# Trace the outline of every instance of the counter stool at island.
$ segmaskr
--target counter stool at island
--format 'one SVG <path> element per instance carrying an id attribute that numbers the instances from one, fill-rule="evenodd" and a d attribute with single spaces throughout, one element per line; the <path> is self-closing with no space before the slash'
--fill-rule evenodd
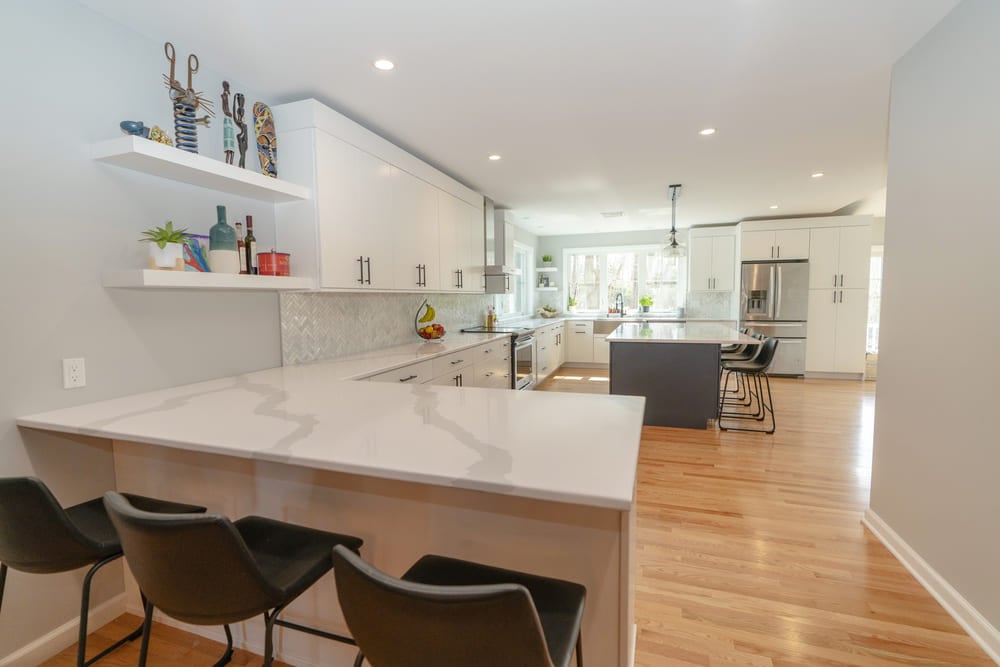
<path id="1" fill-rule="evenodd" d="M 99 569 L 123 556 L 119 539 L 100 497 L 64 509 L 43 482 L 32 477 L 0 478 L 0 605 L 2 605 L 7 569 L 31 573 L 54 573 L 70 571 L 87 565 L 91 566 L 83 579 L 76 667 L 90 665 L 127 642 L 140 637 L 141 627 L 116 642 L 89 660 L 85 659 L 91 581 Z M 150 513 L 167 512 L 175 515 L 204 513 L 206 508 L 127 494 L 128 501 Z"/>
<path id="2" fill-rule="evenodd" d="M 198 516 L 153 514 L 139 509 L 120 494 L 109 492 L 103 498 L 111 519 L 120 536 L 123 550 L 133 575 L 146 596 L 144 621 L 139 667 L 146 665 L 152 618 L 154 607 L 180 621 L 197 625 L 224 625 L 228 648 L 215 667 L 226 664 L 232 656 L 232 636 L 229 625 L 263 614 L 266 628 L 264 666 L 269 667 L 273 661 L 273 627 L 277 625 L 353 645 L 352 639 L 279 619 L 277 615 L 332 568 L 331 551 L 338 544 L 357 552 L 363 542 L 360 538 L 323 531 L 256 516 L 245 517 L 234 522 L 223 516 L 208 514 Z"/>
<path id="3" fill-rule="evenodd" d="M 435 555 L 424 556 L 399 579 L 386 575 L 343 547 L 335 547 L 333 557 L 338 596 L 346 621 L 360 648 L 354 667 L 360 667 L 366 658 L 372 667 L 462 667 L 474 665 L 478 667 L 569 667 L 575 648 L 577 667 L 583 666 L 581 629 L 586 589 L 578 584 Z"/>
<path id="4" fill-rule="evenodd" d="M 765 338 L 757 355 L 751 361 L 722 361 L 722 368 L 726 376 L 719 402 L 719 418 L 718 423 L 721 430 L 750 431 L 769 433 L 774 433 L 776 424 L 773 406 L 773 397 L 771 392 L 767 370 L 773 360 L 778 341 L 776 338 Z M 739 383 L 741 377 L 745 383 L 747 394 L 747 411 L 726 411 L 729 382 L 734 373 Z M 724 420 L 750 420 L 764 422 L 770 416 L 770 428 L 760 429 L 725 425 Z"/>

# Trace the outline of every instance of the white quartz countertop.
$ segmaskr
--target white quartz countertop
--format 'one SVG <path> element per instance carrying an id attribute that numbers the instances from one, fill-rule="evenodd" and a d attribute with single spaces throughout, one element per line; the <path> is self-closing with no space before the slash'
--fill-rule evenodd
<path id="1" fill-rule="evenodd" d="M 622 510 L 632 505 L 645 399 L 632 397 L 343 381 L 345 377 L 363 374 L 366 362 L 386 369 L 386 360 L 398 357 L 400 365 L 420 359 L 428 345 L 443 353 L 467 338 L 456 336 L 444 343 L 401 347 L 343 360 L 266 370 L 32 415 L 16 420 L 22 426 L 384 478 Z M 472 345 L 489 339 L 488 335 L 468 339 Z"/>
<path id="2" fill-rule="evenodd" d="M 727 345 L 731 344 L 758 343 L 756 339 L 741 333 L 736 329 L 722 324 L 697 322 L 681 324 L 655 323 L 642 324 L 625 322 L 606 338 L 610 343 L 621 342 L 637 343 L 689 343 Z"/>

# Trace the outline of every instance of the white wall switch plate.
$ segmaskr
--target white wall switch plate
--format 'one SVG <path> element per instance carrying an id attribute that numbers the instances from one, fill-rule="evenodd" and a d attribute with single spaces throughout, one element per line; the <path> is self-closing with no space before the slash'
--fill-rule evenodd
<path id="1" fill-rule="evenodd" d="M 63 383 L 64 389 L 86 387 L 85 362 L 84 358 L 70 358 L 62 360 L 63 366 Z"/>

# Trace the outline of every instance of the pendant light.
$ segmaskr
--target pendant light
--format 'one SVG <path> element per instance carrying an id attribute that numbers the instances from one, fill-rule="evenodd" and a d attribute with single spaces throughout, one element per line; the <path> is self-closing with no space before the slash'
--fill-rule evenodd
<path id="1" fill-rule="evenodd" d="M 684 257 L 686 251 L 685 247 L 676 240 L 676 210 L 677 200 L 682 184 L 673 184 L 668 187 L 671 192 L 672 211 L 671 228 L 668 239 L 663 252 L 664 256 L 671 257 Z"/>

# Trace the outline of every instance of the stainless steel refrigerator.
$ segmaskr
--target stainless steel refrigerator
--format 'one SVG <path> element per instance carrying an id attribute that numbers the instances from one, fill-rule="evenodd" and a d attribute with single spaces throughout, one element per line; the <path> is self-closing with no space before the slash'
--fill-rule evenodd
<path id="1" fill-rule="evenodd" d="M 742 263 L 740 323 L 753 332 L 780 339 L 774 359 L 768 372 L 777 375 L 802 376 L 805 371 L 809 276 L 809 266 L 806 260 L 777 262 L 746 262 Z"/>

